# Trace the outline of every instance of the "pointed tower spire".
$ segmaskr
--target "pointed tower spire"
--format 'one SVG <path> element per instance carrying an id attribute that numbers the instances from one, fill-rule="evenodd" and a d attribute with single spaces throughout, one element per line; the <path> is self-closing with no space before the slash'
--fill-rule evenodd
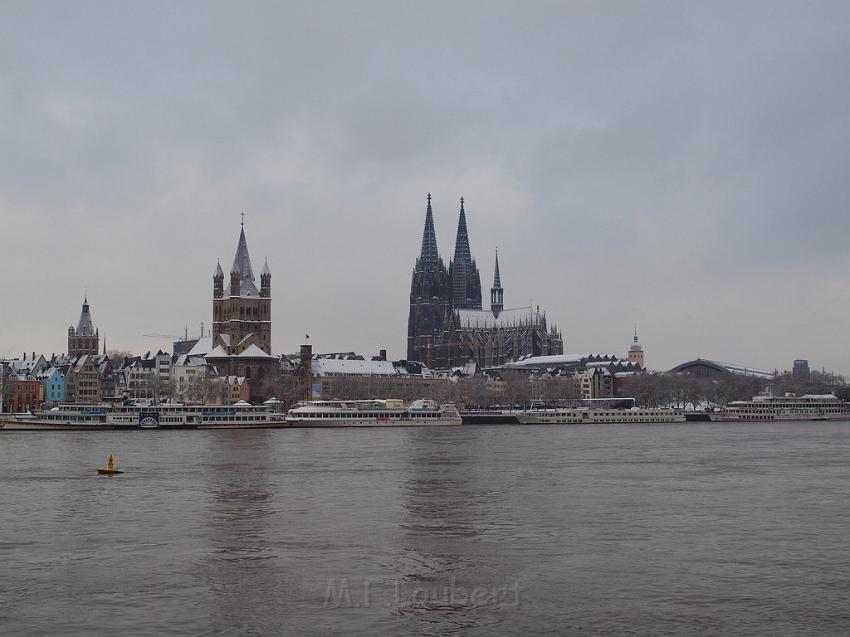
<path id="1" fill-rule="evenodd" d="M 433 219 L 433 215 L 431 203 L 431 193 L 427 193 L 427 198 L 426 217 L 422 240 L 420 258 L 423 265 L 428 265 L 435 266 L 439 259 L 437 243 Z"/>
<path id="2" fill-rule="evenodd" d="M 256 287 L 254 275 L 245 237 L 244 224 L 244 217 L 243 217 L 241 229 L 236 252 L 231 270 L 231 275 L 237 274 L 241 275 L 240 288 L 240 296 L 256 297 L 260 295 Z"/>
<path id="3" fill-rule="evenodd" d="M 500 277 L 498 255 L 498 249 L 496 249 L 494 277 L 493 287 L 491 289 L 491 311 L 496 319 L 504 308 L 503 299 L 503 290 L 500 281 Z"/>
<path id="4" fill-rule="evenodd" d="M 76 336 L 94 336 L 95 332 L 87 299 L 87 293 L 86 291 L 80 317 L 76 330 Z"/>
<path id="5" fill-rule="evenodd" d="M 459 256 L 463 258 L 467 261 L 471 259 L 471 254 L 468 235 L 467 224 L 464 206 L 464 198 L 460 197 L 460 209 L 455 251 L 455 261 Z"/>
<path id="6" fill-rule="evenodd" d="M 459 217 L 454 256 L 450 266 L 450 275 L 452 283 L 452 304 L 455 309 L 481 309 L 481 291 L 480 276 L 471 255 L 463 197 L 461 197 Z"/>

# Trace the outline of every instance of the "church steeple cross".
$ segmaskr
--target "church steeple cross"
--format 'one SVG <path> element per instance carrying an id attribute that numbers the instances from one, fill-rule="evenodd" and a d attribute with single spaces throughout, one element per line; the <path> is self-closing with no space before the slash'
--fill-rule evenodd
<path id="1" fill-rule="evenodd" d="M 244 212 L 243 212 L 239 214 L 241 214 L 241 226 L 244 227 L 244 220 L 246 213 Z"/>

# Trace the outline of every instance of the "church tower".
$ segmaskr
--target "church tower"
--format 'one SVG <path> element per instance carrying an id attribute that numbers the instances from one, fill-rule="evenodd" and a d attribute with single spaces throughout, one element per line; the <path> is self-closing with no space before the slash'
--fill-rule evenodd
<path id="1" fill-rule="evenodd" d="M 426 215 L 420 254 L 416 261 L 412 276 L 408 330 L 407 359 L 423 362 L 431 366 L 434 361 L 434 344 L 443 334 L 449 317 L 451 289 L 449 275 L 443 261 L 439 256 L 433 218 L 430 192 L 427 196 Z"/>
<path id="2" fill-rule="evenodd" d="M 261 289 L 257 289 L 245 235 L 243 221 L 236 252 L 230 272 L 228 295 L 225 297 L 224 274 L 219 261 L 213 275 L 213 312 L 212 335 L 214 347 L 222 346 L 227 354 L 233 356 L 241 354 L 252 344 L 267 354 L 271 354 L 271 274 L 266 261 L 260 277 Z"/>
<path id="3" fill-rule="evenodd" d="M 491 308 L 494 318 L 497 318 L 504 308 L 503 297 L 503 291 L 500 280 L 500 276 L 498 256 L 498 250 L 496 250 L 495 262 L 494 279 L 493 287 L 491 289 Z"/>
<path id="4" fill-rule="evenodd" d="M 83 303 L 80 317 L 76 330 L 72 325 L 68 329 L 68 355 L 71 357 L 76 357 L 87 354 L 93 356 L 98 354 L 99 344 L 99 331 L 94 328 L 86 295 Z"/>
<path id="5" fill-rule="evenodd" d="M 636 364 L 643 368 L 645 367 L 644 360 L 644 351 L 639 342 L 637 333 L 635 328 L 633 343 L 630 347 L 628 355 L 629 362 Z"/>
<path id="6" fill-rule="evenodd" d="M 452 288 L 451 304 L 453 309 L 482 309 L 482 303 L 480 277 L 475 261 L 471 255 L 463 197 L 461 197 L 459 218 L 454 257 L 449 266 L 449 272 Z"/>

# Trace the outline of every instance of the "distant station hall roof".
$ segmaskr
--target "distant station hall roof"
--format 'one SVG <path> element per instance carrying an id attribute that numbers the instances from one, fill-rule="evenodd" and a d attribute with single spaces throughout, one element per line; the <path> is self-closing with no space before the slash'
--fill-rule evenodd
<path id="1" fill-rule="evenodd" d="M 578 364 L 584 359 L 588 358 L 588 355 L 578 354 L 563 354 L 561 355 L 535 356 L 530 356 L 522 358 L 516 361 L 509 362 L 504 365 L 505 368 L 526 368 L 530 369 L 537 368 L 549 368 L 567 365 L 574 365 Z"/>
<path id="2" fill-rule="evenodd" d="M 752 377 L 765 380 L 774 380 L 774 373 L 765 371 L 750 367 L 698 358 L 694 360 L 685 362 L 678 365 L 671 369 L 670 372 L 685 372 L 691 374 L 703 376 L 731 375 Z"/>

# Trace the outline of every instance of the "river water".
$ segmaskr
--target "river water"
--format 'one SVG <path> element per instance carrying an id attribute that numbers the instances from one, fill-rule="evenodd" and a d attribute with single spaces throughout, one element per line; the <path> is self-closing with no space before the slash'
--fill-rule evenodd
<path id="1" fill-rule="evenodd" d="M 848 634 L 850 627 L 850 423 L 804 423 L 546 426 L 486 426 L 447 428 L 65 433 L 3 433 L 0 437 L 0 627 L 1 635 L 350 635 L 562 635 L 595 633 L 641 635 Z M 111 478 L 94 475 L 111 451 L 125 475 Z"/>

